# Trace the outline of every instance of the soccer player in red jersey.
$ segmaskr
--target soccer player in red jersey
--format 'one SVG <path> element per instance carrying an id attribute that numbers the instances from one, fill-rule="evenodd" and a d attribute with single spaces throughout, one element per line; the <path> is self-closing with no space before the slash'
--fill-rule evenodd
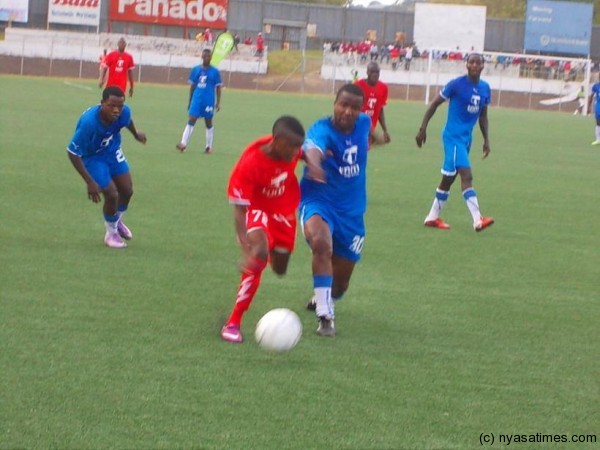
<path id="1" fill-rule="evenodd" d="M 384 111 L 388 98 L 388 85 L 379 81 L 380 69 L 377 62 L 370 62 L 367 66 L 367 77 L 354 83 L 360 87 L 364 94 L 363 106 L 360 110 L 370 116 L 372 122 L 370 139 L 371 143 L 382 144 L 390 143 L 391 139 L 386 126 Z M 383 132 L 383 137 L 377 137 L 375 133 L 375 129 L 378 123 L 380 124 Z"/>
<path id="2" fill-rule="evenodd" d="M 129 81 L 130 87 L 128 96 L 132 97 L 134 88 L 133 73 L 135 66 L 132 55 L 124 51 L 127 45 L 124 38 L 120 38 L 118 42 L 118 49 L 109 53 L 104 60 L 102 64 L 98 83 L 100 88 L 104 87 L 107 71 L 108 73 L 108 80 L 106 80 L 106 87 L 113 86 L 119 87 L 123 92 L 127 92 L 127 81 Z"/>
<path id="3" fill-rule="evenodd" d="M 269 261 L 274 272 L 279 275 L 285 275 L 291 254 L 294 248 L 296 232 L 296 213 L 300 199 L 300 188 L 295 172 L 298 161 L 302 155 L 301 147 L 305 136 L 304 128 L 296 118 L 289 116 L 282 116 L 275 121 L 271 134 L 252 142 L 244 151 L 234 167 L 229 180 L 228 191 L 229 202 L 234 205 L 234 220 L 237 239 L 242 251 L 241 278 L 234 307 L 228 320 L 221 330 L 222 339 L 229 342 L 242 343 L 243 337 L 240 329 L 243 314 L 247 311 L 255 295 L 260 283 L 262 273 Z"/>

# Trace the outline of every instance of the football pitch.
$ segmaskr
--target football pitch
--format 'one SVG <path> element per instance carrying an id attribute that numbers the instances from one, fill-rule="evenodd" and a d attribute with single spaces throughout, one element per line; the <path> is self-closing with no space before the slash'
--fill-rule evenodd
<path id="1" fill-rule="evenodd" d="M 475 449 L 492 436 L 496 448 L 510 435 L 516 448 L 597 448 L 600 422 L 600 227 L 599 190 L 600 148 L 589 146 L 594 138 L 594 119 L 566 114 L 490 108 L 491 156 L 481 160 L 481 134 L 476 126 L 472 155 L 474 183 L 483 213 L 496 218 L 495 226 L 475 234 L 457 182 L 442 216 L 453 228 L 447 232 L 422 226 L 440 178 L 440 132 L 448 106 L 441 106 L 429 125 L 427 145 L 418 150 L 414 141 L 426 105 L 392 100 L 384 111 L 393 143 L 369 154 L 367 232 L 363 255 L 343 301 L 336 308 L 337 338 L 318 338 L 314 315 L 303 309 L 312 292 L 309 250 L 300 233 L 287 275 L 280 279 L 268 270 L 242 327 L 247 342 L 239 346 L 221 341 L 218 332 L 232 307 L 238 282 L 238 250 L 225 190 L 229 172 L 241 151 L 251 140 L 269 133 L 274 119 L 283 114 L 296 115 L 305 125 L 332 112 L 333 96 L 308 96 L 225 89 L 215 123 L 214 154 L 204 155 L 204 124 L 199 121 L 187 152 L 174 150 L 186 122 L 187 86 L 136 85 L 135 97 L 128 100 L 136 126 L 149 137 L 144 147 L 123 129 L 123 148 L 133 171 L 134 194 L 126 219 L 135 236 L 126 250 L 104 248 L 101 208 L 88 200 L 85 185 L 68 160 L 65 149 L 81 111 L 99 102 L 101 92 L 92 81 L 1 76 L 0 141 L 0 448 L 417 449 Z M 287 307 L 299 313 L 305 330 L 298 346 L 286 354 L 267 354 L 252 341 L 257 319 L 274 307 Z M 564 435 L 567 442 L 534 441 L 549 435 Z M 514 443 L 515 434 L 532 442 Z"/>

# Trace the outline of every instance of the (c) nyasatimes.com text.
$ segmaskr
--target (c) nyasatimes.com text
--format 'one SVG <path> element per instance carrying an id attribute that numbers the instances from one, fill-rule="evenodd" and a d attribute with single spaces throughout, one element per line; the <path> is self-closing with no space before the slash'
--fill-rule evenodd
<path id="1" fill-rule="evenodd" d="M 544 444 L 553 443 L 557 444 L 564 443 L 594 443 L 598 442 L 596 434 L 549 434 L 545 433 L 525 434 L 511 434 L 501 433 L 485 432 L 480 434 L 479 439 L 482 446 L 486 445 L 491 446 L 495 444 L 506 446 L 513 444 L 532 443 L 537 443 Z"/>

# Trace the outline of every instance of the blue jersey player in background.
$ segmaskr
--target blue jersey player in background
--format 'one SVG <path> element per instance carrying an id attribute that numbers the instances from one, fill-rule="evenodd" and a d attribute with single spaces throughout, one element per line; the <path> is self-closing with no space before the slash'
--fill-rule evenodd
<path id="1" fill-rule="evenodd" d="M 591 107 L 594 99 L 595 99 L 594 106 L 594 113 L 596 122 L 595 131 L 595 139 L 592 143 L 592 145 L 600 145 L 600 82 L 596 82 L 591 89 L 591 93 L 589 98 L 588 111 L 592 111 Z"/>
<path id="2" fill-rule="evenodd" d="M 304 235 L 312 251 L 312 264 L 314 297 L 306 307 L 315 310 L 319 321 L 317 335 L 335 337 L 334 314 L 334 300 L 339 300 L 347 289 L 355 265 L 360 259 L 365 237 L 364 215 L 366 208 L 366 171 L 371 123 L 369 116 L 361 112 L 364 94 L 358 85 L 346 84 L 338 90 L 334 104 L 333 116 L 320 119 L 313 124 L 309 130 L 303 147 L 306 157 L 307 165 L 300 184 L 301 190 L 300 219 Z"/>
<path id="3" fill-rule="evenodd" d="M 124 104 L 125 94 L 120 88 L 112 86 L 104 89 L 100 105 L 90 107 L 79 118 L 74 135 L 67 147 L 67 154 L 73 166 L 86 183 L 88 198 L 95 203 L 101 202 L 100 192 L 104 197 L 103 211 L 106 231 L 104 241 L 106 246 L 113 248 L 123 248 L 127 246 L 123 239 L 128 240 L 132 238 L 132 233 L 122 220 L 123 215 L 127 209 L 133 192 L 129 166 L 121 147 L 121 128 L 127 128 L 138 142 L 146 143 L 146 137 L 144 133 L 137 131 L 131 116 L 130 108 Z"/>
<path id="4" fill-rule="evenodd" d="M 461 179 L 461 188 L 464 200 L 472 216 L 474 230 L 478 232 L 488 227 L 494 223 L 494 218 L 482 217 L 476 193 L 472 186 L 472 174 L 469 156 L 472 139 L 472 131 L 478 120 L 483 137 L 483 158 L 487 157 L 490 152 L 487 109 L 491 99 L 491 91 L 488 83 L 479 79 L 485 63 L 481 54 L 471 53 L 466 60 L 467 74 L 450 81 L 430 104 L 423 118 L 422 123 L 416 138 L 416 142 L 419 149 L 426 141 L 426 133 L 427 125 L 439 106 L 448 99 L 449 105 L 446 125 L 443 130 L 442 137 L 444 149 L 444 160 L 442 170 L 442 179 L 436 191 L 432 207 L 424 222 L 425 226 L 448 230 L 450 226 L 439 217 L 441 211 L 449 196 L 450 189 L 458 173 Z"/>
<path id="5" fill-rule="evenodd" d="M 210 49 L 204 49 L 202 53 L 202 64 L 192 68 L 188 81 L 190 88 L 188 107 L 188 112 L 189 116 L 187 125 L 184 129 L 180 143 L 175 147 L 182 152 L 186 150 L 197 120 L 200 117 L 204 117 L 206 129 L 205 136 L 206 142 L 205 149 L 205 153 L 212 153 L 214 134 L 213 118 L 214 114 L 220 110 L 221 92 L 222 81 L 219 70 L 215 67 L 210 65 L 212 54 Z"/>

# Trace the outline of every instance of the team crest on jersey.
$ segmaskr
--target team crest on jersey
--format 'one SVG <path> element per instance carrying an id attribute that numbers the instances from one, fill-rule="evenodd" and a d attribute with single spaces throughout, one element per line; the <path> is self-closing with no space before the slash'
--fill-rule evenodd
<path id="1" fill-rule="evenodd" d="M 358 176 L 360 173 L 360 167 L 357 163 L 358 149 L 358 145 L 352 145 L 344 150 L 342 157 L 343 162 L 348 165 L 338 167 L 340 175 L 346 178 L 350 178 Z"/>
<path id="2" fill-rule="evenodd" d="M 470 103 L 467 107 L 467 111 L 472 114 L 476 114 L 479 112 L 481 100 L 481 96 L 475 93 L 471 95 Z"/>
<path id="3" fill-rule="evenodd" d="M 285 188 L 285 182 L 288 177 L 288 172 L 283 172 L 272 178 L 270 182 L 270 186 L 264 187 L 262 193 L 267 197 L 278 197 L 284 194 Z"/>

